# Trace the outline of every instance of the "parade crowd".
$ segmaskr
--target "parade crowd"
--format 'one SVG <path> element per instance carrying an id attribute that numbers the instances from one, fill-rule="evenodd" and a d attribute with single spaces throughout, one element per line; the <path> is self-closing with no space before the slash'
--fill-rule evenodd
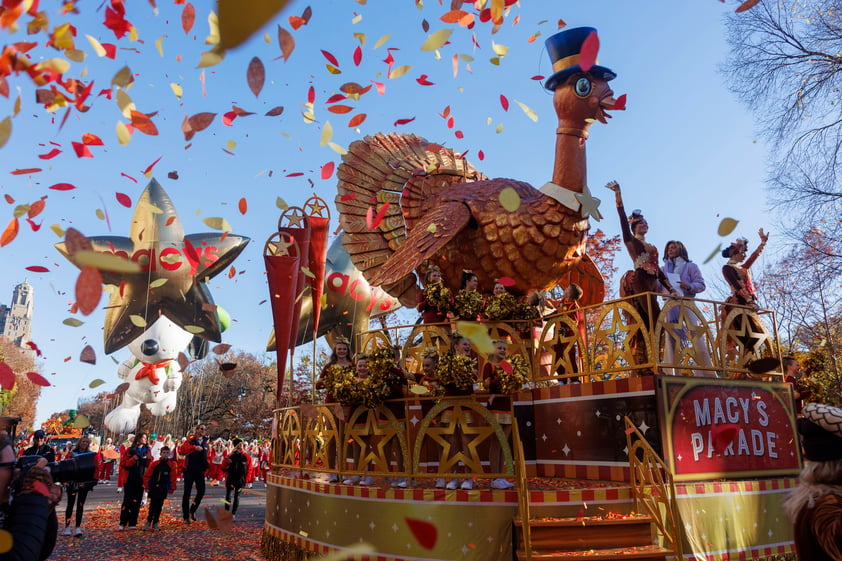
<path id="1" fill-rule="evenodd" d="M 183 486 L 182 517 L 186 525 L 198 520 L 196 514 L 204 496 L 207 484 L 226 487 L 225 509 L 236 515 L 241 491 L 252 486 L 255 480 L 265 480 L 270 465 L 271 445 L 269 439 L 247 442 L 238 438 L 210 440 L 206 435 L 206 424 L 199 424 L 193 433 L 180 438 L 152 433 L 130 434 L 116 446 L 112 438 L 106 438 L 101 444 L 91 436 L 83 435 L 74 444 L 71 440 L 61 449 L 56 450 L 48 444 L 44 430 L 37 430 L 32 434 L 30 447 L 20 446 L 20 456 L 41 455 L 49 462 L 62 461 L 90 453 L 94 454 L 95 468 L 93 478 L 88 481 L 72 481 L 63 483 L 66 506 L 64 513 L 62 534 L 67 536 L 83 534 L 84 508 L 87 496 L 94 486 L 115 484 L 123 497 L 117 529 L 123 531 L 137 529 L 141 507 L 148 504 L 148 513 L 141 530 L 159 530 L 160 515 L 165 500 Z"/>

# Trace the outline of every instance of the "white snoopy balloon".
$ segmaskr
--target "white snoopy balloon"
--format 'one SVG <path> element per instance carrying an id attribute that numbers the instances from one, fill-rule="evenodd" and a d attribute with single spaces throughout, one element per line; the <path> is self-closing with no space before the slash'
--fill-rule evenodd
<path id="1" fill-rule="evenodd" d="M 174 410 L 176 406 L 177 392 L 182 382 L 182 371 L 177 359 L 178 355 L 187 348 L 193 336 L 165 316 L 161 316 L 138 337 L 129 343 L 128 347 L 133 356 L 122 362 L 118 368 L 118 377 L 130 385 L 124 394 L 122 403 L 105 417 L 105 425 L 114 433 L 127 433 L 135 429 L 140 413 L 140 408 L 143 403 L 154 416 L 162 416 Z"/>

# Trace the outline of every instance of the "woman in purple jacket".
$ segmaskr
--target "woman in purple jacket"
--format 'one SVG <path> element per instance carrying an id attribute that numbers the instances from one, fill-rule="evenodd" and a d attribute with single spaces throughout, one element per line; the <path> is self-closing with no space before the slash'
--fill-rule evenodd
<path id="1" fill-rule="evenodd" d="M 694 298 L 706 289 L 705 281 L 698 266 L 690 260 L 685 246 L 681 241 L 674 240 L 667 242 L 664 251 L 664 263 L 662 271 L 684 298 Z M 695 356 L 698 366 L 711 366 L 712 362 L 705 337 L 690 339 L 684 329 L 679 329 L 674 333 L 680 337 L 680 347 L 695 346 Z M 675 338 L 667 332 L 664 354 L 664 363 L 673 364 L 675 353 Z M 674 307 L 669 312 L 666 319 L 668 323 L 676 323 L 679 319 L 679 307 Z M 695 327 L 700 325 L 699 317 L 692 313 L 688 313 L 685 318 L 688 324 Z M 701 377 L 716 377 L 715 371 L 695 370 L 693 375 Z M 670 374 L 677 374 L 674 368 L 666 368 L 665 373 Z"/>

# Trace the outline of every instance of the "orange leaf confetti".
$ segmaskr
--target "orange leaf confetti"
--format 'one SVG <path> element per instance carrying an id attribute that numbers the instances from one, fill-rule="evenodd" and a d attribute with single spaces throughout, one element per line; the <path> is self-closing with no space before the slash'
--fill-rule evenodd
<path id="1" fill-rule="evenodd" d="M 186 3 L 181 16 L 181 21 L 182 27 L 185 33 L 188 34 L 192 28 L 195 22 L 196 13 L 195 8 L 190 2 Z"/>
<path id="2" fill-rule="evenodd" d="M 12 242 L 18 234 L 19 228 L 19 223 L 17 219 L 13 218 L 8 224 L 0 237 L 0 247 L 5 246 Z"/>
<path id="3" fill-rule="evenodd" d="M 248 206 L 247 201 L 245 198 L 241 198 L 238 202 L 238 209 L 241 214 L 244 215 L 248 212 L 247 211 Z"/>
<path id="4" fill-rule="evenodd" d="M 752 8 L 758 4 L 761 0 L 747 0 L 741 4 L 735 11 L 737 13 L 741 13 L 746 11 Z"/>
<path id="5" fill-rule="evenodd" d="M 364 112 L 356 115 L 349 120 L 348 127 L 355 127 L 359 125 L 364 122 L 367 116 Z"/>
<path id="6" fill-rule="evenodd" d="M 134 110 L 130 111 L 132 125 L 138 130 L 143 133 L 152 136 L 157 136 L 158 132 L 157 128 L 148 115 Z"/>

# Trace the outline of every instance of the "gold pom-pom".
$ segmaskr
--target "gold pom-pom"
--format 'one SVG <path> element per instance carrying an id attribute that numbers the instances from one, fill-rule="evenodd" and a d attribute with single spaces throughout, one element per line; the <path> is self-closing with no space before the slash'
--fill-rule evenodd
<path id="1" fill-rule="evenodd" d="M 489 296 L 484 309 L 483 316 L 489 320 L 494 321 L 501 321 L 511 319 L 516 306 L 516 300 L 510 293 L 503 293 L 502 294 Z"/>
<path id="2" fill-rule="evenodd" d="M 476 321 L 478 317 L 483 311 L 483 299 L 481 294 L 475 290 L 462 289 L 456 294 L 454 305 L 454 311 L 457 319 L 467 321 Z"/>
<path id="3" fill-rule="evenodd" d="M 357 380 L 355 371 L 352 366 L 342 366 L 335 364 L 328 367 L 324 380 L 325 386 L 338 402 L 344 405 L 354 405 L 360 403 L 361 383 Z"/>
<path id="4" fill-rule="evenodd" d="M 475 359 L 465 355 L 456 355 L 452 353 L 447 353 L 441 357 L 435 371 L 440 383 L 446 386 L 452 386 L 462 390 L 471 389 L 476 380 L 477 365 Z"/>
<path id="5" fill-rule="evenodd" d="M 500 367 L 496 367 L 495 374 L 498 380 L 501 391 L 506 394 L 511 394 L 520 390 L 529 380 L 529 368 L 527 363 L 523 356 L 518 354 L 508 358 L 507 361 L 511 367 L 512 372 L 508 372 L 504 369 Z"/>
<path id="6" fill-rule="evenodd" d="M 451 310 L 452 302 L 452 298 L 450 289 L 446 287 L 439 281 L 427 284 L 424 288 L 424 300 L 427 307 L 434 310 L 439 313 L 445 314 Z"/>

